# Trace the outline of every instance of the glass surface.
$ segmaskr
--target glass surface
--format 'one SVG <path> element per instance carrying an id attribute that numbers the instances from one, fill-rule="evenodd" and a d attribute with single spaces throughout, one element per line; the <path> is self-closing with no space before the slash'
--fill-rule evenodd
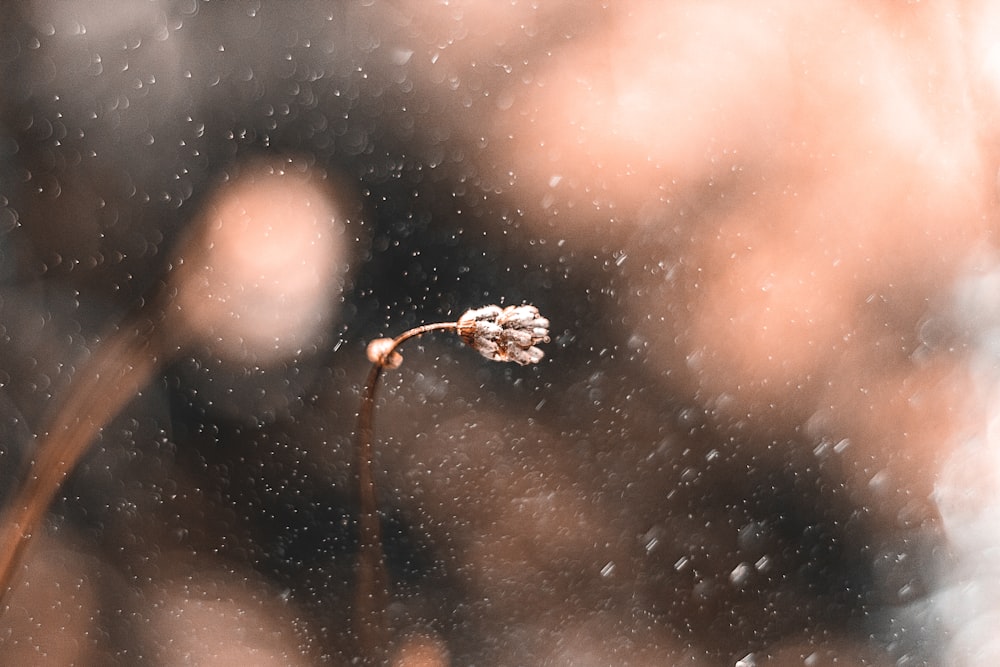
<path id="1" fill-rule="evenodd" d="M 44 501 L 0 615 L 0 662 L 7 664 L 340 664 L 364 658 L 402 665 L 967 665 L 997 663 L 995 560 L 1000 487 L 995 421 L 1000 312 L 995 241 L 1000 134 L 1000 10 L 987 3 L 713 2 L 356 1 L 34 0 L 0 6 L 0 494 L 9 531 L 20 483 L 44 469 L 55 497 Z M 494 364 L 445 330 L 407 342 L 400 367 L 384 369 L 374 406 L 373 470 L 386 572 L 387 635 L 375 658 L 359 647 L 356 618 L 359 560 L 356 420 L 368 371 L 367 342 L 490 305 L 534 304 L 551 325 L 539 364 Z"/>

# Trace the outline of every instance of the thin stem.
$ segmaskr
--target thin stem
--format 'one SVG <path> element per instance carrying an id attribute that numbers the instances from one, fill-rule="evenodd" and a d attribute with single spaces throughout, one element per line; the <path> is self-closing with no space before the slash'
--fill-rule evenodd
<path id="1" fill-rule="evenodd" d="M 445 330 L 458 331 L 458 322 L 428 324 L 411 329 L 393 339 L 381 358 L 373 363 L 366 382 L 358 415 L 356 476 L 359 496 L 359 549 L 357 571 L 357 584 L 354 620 L 361 655 L 367 664 L 381 664 L 389 638 L 388 621 L 386 617 L 389 584 L 381 536 L 381 528 L 373 472 L 373 420 L 376 391 L 382 371 L 399 346 L 408 339 L 433 331 Z"/>
<path id="2" fill-rule="evenodd" d="M 45 435 L 41 436 L 34 460 L 0 521 L 0 605 L 9 593 L 26 548 L 62 484 L 87 451 L 89 446 L 102 430 L 153 376 L 170 355 L 179 349 L 179 345 L 168 345 L 160 333 L 159 325 L 141 311 L 137 316 L 126 321 L 96 351 L 93 358 L 79 370 Z"/>

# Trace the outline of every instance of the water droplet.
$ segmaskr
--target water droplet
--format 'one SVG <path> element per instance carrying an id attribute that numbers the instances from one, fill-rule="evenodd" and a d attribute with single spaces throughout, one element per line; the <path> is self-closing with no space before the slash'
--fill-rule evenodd
<path id="1" fill-rule="evenodd" d="M 0 208 L 0 234 L 8 233 L 17 227 L 19 223 L 17 212 L 12 209 L 4 207 L 5 208 Z"/>
<path id="2" fill-rule="evenodd" d="M 391 57 L 393 64 L 401 66 L 407 64 L 412 57 L 414 51 L 411 49 L 398 48 L 398 49 L 393 50 Z"/>
<path id="3" fill-rule="evenodd" d="M 743 588 L 753 571 L 753 567 L 748 563 L 742 562 L 733 569 L 730 574 L 730 580 L 735 586 Z"/>

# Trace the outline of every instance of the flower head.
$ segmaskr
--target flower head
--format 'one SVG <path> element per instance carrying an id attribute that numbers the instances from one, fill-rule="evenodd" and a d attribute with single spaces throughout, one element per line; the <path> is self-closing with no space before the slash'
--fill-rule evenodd
<path id="1" fill-rule="evenodd" d="M 523 365 L 540 362 L 545 353 L 534 344 L 549 341 L 549 321 L 541 315 L 536 307 L 527 305 L 512 306 L 502 309 L 495 305 L 470 310 L 461 316 L 457 322 L 459 334 L 466 343 L 478 351 L 485 357 L 497 361 L 513 361 Z"/>

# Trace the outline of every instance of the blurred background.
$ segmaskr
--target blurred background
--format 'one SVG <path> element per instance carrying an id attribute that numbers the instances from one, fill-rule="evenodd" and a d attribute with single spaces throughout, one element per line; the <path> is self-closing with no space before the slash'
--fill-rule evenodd
<path id="1" fill-rule="evenodd" d="M 178 347 L 99 437 L 61 491 L 32 547 L 0 625 L 0 656 L 8 664 L 343 664 L 350 661 L 357 501 L 352 479 L 353 435 L 368 340 L 489 304 L 533 303 L 551 322 L 551 341 L 537 367 L 490 363 L 445 334 L 408 343 L 402 368 L 386 373 L 376 413 L 376 474 L 392 588 L 392 660 L 399 665 L 969 665 L 994 664 L 1000 476 L 995 427 L 999 314 L 995 238 L 1000 147 L 1000 8 L 989 2 L 575 2 L 363 0 L 359 1 L 33 0 L 0 7 L 0 498 L 7 500 L 77 374 L 115 334 L 118 323 L 165 292 L 180 314 L 162 319 L 159 334 Z"/>

